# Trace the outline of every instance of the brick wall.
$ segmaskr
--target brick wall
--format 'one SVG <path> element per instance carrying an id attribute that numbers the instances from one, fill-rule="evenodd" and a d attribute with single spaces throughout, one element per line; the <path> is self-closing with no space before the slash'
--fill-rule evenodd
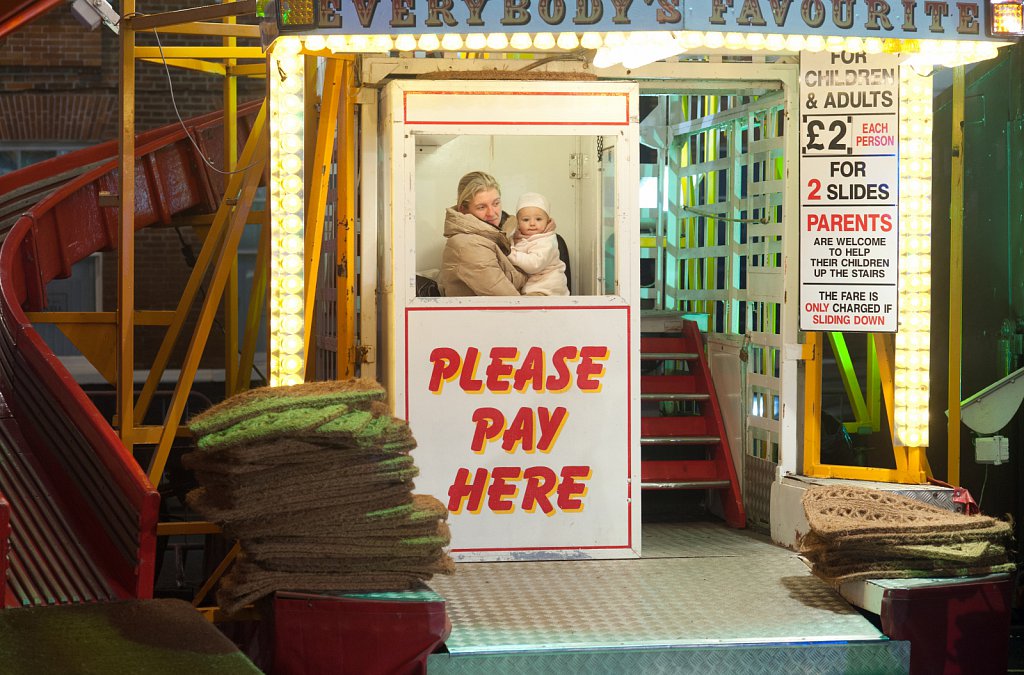
<path id="1" fill-rule="evenodd" d="M 119 131 L 119 37 L 103 26 L 92 33 L 79 24 L 66 6 L 60 6 L 0 42 L 0 144 L 62 141 L 86 146 L 117 138 Z M 140 309 L 174 309 L 189 274 L 174 228 L 139 231 L 136 246 L 136 306 Z M 136 127 L 139 132 L 177 122 L 165 70 L 160 63 L 136 62 Z M 170 74 L 177 109 L 184 119 L 223 108 L 223 78 L 171 67 Z M 136 337 L 136 368 L 148 368 L 162 339 L 162 329 L 139 328 Z M 116 256 L 106 252 L 103 263 L 103 307 L 109 310 L 116 306 Z M 222 367 L 224 346 L 221 330 L 214 326 L 201 367 Z M 263 79 L 239 79 L 239 102 L 264 97 Z M 163 35 L 160 40 L 163 45 L 216 45 L 219 38 Z M 136 7 L 141 12 L 154 13 L 191 7 L 187 2 L 143 2 Z M 157 45 L 151 33 L 136 36 L 139 46 Z M 169 367 L 178 367 L 185 350 L 181 345 Z M 182 230 L 199 251 L 198 241 L 188 227 Z M 191 321 L 182 335 L 189 337 L 195 330 Z"/>

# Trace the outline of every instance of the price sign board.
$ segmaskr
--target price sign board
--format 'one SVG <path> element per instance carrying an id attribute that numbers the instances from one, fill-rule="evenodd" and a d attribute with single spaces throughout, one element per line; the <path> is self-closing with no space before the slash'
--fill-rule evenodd
<path id="1" fill-rule="evenodd" d="M 801 53 L 801 150 L 800 171 L 801 227 L 800 250 L 800 328 L 808 331 L 893 332 L 897 331 L 899 166 L 899 74 L 896 54 L 855 54 L 843 52 Z"/>

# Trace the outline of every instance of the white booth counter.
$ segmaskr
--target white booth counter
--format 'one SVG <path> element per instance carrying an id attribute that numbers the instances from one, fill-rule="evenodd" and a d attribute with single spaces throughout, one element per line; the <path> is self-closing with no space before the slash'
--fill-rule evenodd
<path id="1" fill-rule="evenodd" d="M 640 553 L 639 464 L 639 228 L 637 219 L 638 159 L 638 87 L 635 83 L 526 81 L 416 81 L 391 81 L 382 93 L 380 157 L 389 158 L 379 177 L 386 203 L 381 205 L 381 286 L 384 290 L 385 377 L 397 414 L 406 416 L 416 438 L 417 492 L 432 494 L 449 505 L 453 556 L 458 560 L 501 560 L 638 557 Z M 565 297 L 416 297 L 416 278 L 440 266 L 444 208 L 454 205 L 459 177 L 476 169 L 494 175 L 501 184 L 505 210 L 512 211 L 520 193 L 540 192 L 549 199 L 554 220 L 569 249 L 572 295 Z"/>

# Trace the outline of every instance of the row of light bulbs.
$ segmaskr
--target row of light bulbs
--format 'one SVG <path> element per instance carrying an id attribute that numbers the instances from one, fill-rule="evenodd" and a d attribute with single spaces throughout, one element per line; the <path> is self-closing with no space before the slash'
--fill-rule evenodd
<path id="1" fill-rule="evenodd" d="M 930 75 L 923 77 L 908 65 L 900 68 L 901 83 L 900 90 L 900 255 L 898 313 L 899 330 L 896 335 L 894 387 L 894 430 L 897 444 L 906 447 L 923 447 L 928 445 L 929 435 L 928 401 L 929 397 L 931 257 L 931 170 L 932 84 Z"/>
<path id="2" fill-rule="evenodd" d="M 610 65 L 628 60 L 630 53 L 637 59 L 636 50 L 664 53 L 670 41 L 676 51 L 653 59 L 665 58 L 689 51 L 706 50 L 734 50 L 796 53 L 800 52 L 843 51 L 854 53 L 900 52 L 913 54 L 914 63 L 953 66 L 994 58 L 1005 43 L 989 41 L 904 40 L 894 39 L 809 35 L 795 35 L 702 31 L 653 31 L 649 32 L 521 33 L 422 34 L 382 35 L 310 35 L 303 38 L 287 37 L 281 39 L 303 40 L 306 52 L 340 52 L 438 51 L 569 50 L 580 48 L 600 51 L 597 59 Z"/>
<path id="3" fill-rule="evenodd" d="M 270 72 L 271 115 L 270 119 L 271 147 L 270 203 L 274 221 L 272 229 L 270 272 L 270 385 L 275 386 L 300 384 L 303 380 L 305 352 L 304 336 L 304 142 L 303 138 L 304 124 L 304 65 L 301 42 L 295 38 L 287 38 L 275 45 Z"/>

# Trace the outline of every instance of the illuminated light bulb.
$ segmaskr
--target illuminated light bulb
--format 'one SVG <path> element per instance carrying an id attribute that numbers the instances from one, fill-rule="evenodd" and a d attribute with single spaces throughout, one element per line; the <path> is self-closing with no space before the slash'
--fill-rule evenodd
<path id="1" fill-rule="evenodd" d="M 297 134 L 282 134 L 281 139 L 281 146 L 284 151 L 290 153 L 295 153 L 302 149 L 302 138 Z"/>
<path id="2" fill-rule="evenodd" d="M 864 51 L 864 41 L 861 37 L 849 37 L 845 39 L 843 49 L 848 52 L 853 53 L 858 53 Z"/>
<path id="3" fill-rule="evenodd" d="M 785 45 L 786 51 L 795 52 L 799 52 L 803 50 L 806 42 L 804 36 L 800 35 L 791 35 L 786 38 Z"/>
<path id="4" fill-rule="evenodd" d="M 579 45 L 579 39 L 575 33 L 567 32 L 559 33 L 556 43 L 559 48 L 566 50 L 576 49 Z"/>
<path id="5" fill-rule="evenodd" d="M 881 39 L 877 38 L 865 38 L 863 48 L 865 53 L 872 54 L 882 53 L 883 48 L 883 43 Z"/>
<path id="6" fill-rule="evenodd" d="M 289 36 L 285 37 L 279 38 L 274 45 L 273 52 L 278 55 L 294 55 L 300 53 L 302 48 L 302 44 L 299 38 Z"/>
<path id="7" fill-rule="evenodd" d="M 757 51 L 763 49 L 765 46 L 765 37 L 759 33 L 751 33 L 746 35 L 745 40 L 745 44 L 746 48 L 753 51 Z"/>
<path id="8" fill-rule="evenodd" d="M 765 48 L 770 51 L 780 51 L 784 49 L 786 44 L 786 40 L 784 36 L 779 34 L 769 34 L 765 39 Z"/>
<path id="9" fill-rule="evenodd" d="M 329 50 L 336 53 L 344 50 L 348 44 L 345 36 L 336 35 L 332 35 L 327 37 L 325 45 Z"/>
<path id="10" fill-rule="evenodd" d="M 463 40 L 461 36 L 456 34 L 445 34 L 441 40 L 441 45 L 444 50 L 449 51 L 459 51 L 463 46 Z"/>
<path id="11" fill-rule="evenodd" d="M 282 263 L 282 269 L 289 274 L 297 274 L 303 270 L 303 258 L 294 254 L 283 256 Z"/>
<path id="12" fill-rule="evenodd" d="M 302 198 L 294 194 L 286 194 L 282 199 L 282 208 L 285 212 L 293 214 L 301 212 L 303 206 L 303 202 Z"/>
<path id="13" fill-rule="evenodd" d="M 437 50 L 440 46 L 440 41 L 435 34 L 425 34 L 420 36 L 418 43 L 419 49 L 426 52 L 431 52 Z"/>
<path id="14" fill-rule="evenodd" d="M 286 333 L 298 333 L 303 330 L 303 320 L 301 317 L 294 315 L 287 315 L 281 321 L 281 330 Z"/>
<path id="15" fill-rule="evenodd" d="M 622 32 L 610 32 L 605 34 L 604 42 L 604 46 L 612 48 L 623 46 L 626 42 L 626 35 Z"/>
<path id="16" fill-rule="evenodd" d="M 370 42 L 369 37 L 365 35 L 354 35 L 349 38 L 352 51 L 362 52 L 368 50 Z"/>
<path id="17" fill-rule="evenodd" d="M 291 214 L 284 217 L 281 222 L 282 229 L 286 232 L 292 234 L 300 232 L 303 230 L 303 220 L 297 215 Z"/>
<path id="18" fill-rule="evenodd" d="M 302 277 L 293 274 L 285 276 L 281 285 L 281 289 L 286 293 L 293 294 L 301 292 L 303 289 L 303 282 Z"/>
<path id="19" fill-rule="evenodd" d="M 293 114 L 301 114 L 302 108 L 302 99 L 298 96 L 294 94 L 288 94 L 280 98 L 280 103 L 282 111 Z"/>
<path id="20" fill-rule="evenodd" d="M 282 182 L 282 189 L 293 194 L 299 192 L 303 189 L 303 182 L 302 178 L 293 174 L 291 174 L 286 176 Z"/>
<path id="21" fill-rule="evenodd" d="M 301 297 L 297 295 L 289 295 L 282 298 L 281 305 L 282 311 L 289 314 L 298 314 L 303 310 L 303 305 Z"/>
<path id="22" fill-rule="evenodd" d="M 290 86 L 292 79 L 290 75 L 301 69 L 303 64 L 301 55 L 280 55 L 276 57 L 276 64 L 279 69 L 278 76 L 280 82 L 285 86 Z M 281 78 L 281 71 L 284 72 L 287 78 Z"/>
<path id="23" fill-rule="evenodd" d="M 300 132 L 302 127 L 302 120 L 299 116 L 291 115 L 281 117 L 281 132 L 288 134 L 295 134 Z"/>
<path id="24" fill-rule="evenodd" d="M 845 38 L 835 36 L 831 36 L 826 39 L 825 48 L 827 51 L 834 52 L 843 51 L 845 44 Z"/>
<path id="25" fill-rule="evenodd" d="M 704 39 L 704 46 L 713 49 L 717 49 L 722 48 L 725 44 L 725 37 L 722 32 L 713 31 L 705 34 Z"/>
<path id="26" fill-rule="evenodd" d="M 297 154 L 285 154 L 280 157 L 280 162 L 282 170 L 287 173 L 296 173 L 303 168 L 302 160 Z"/>
<path id="27" fill-rule="evenodd" d="M 305 49 L 311 51 L 320 51 L 326 48 L 326 39 L 320 35 L 311 35 L 305 38 Z"/>
<path id="28" fill-rule="evenodd" d="M 685 48 L 692 50 L 704 46 L 704 34 L 698 31 L 687 31 L 683 33 L 682 43 Z"/>
<path id="29" fill-rule="evenodd" d="M 271 346 L 273 350 L 279 349 L 279 340 L 276 336 L 280 329 L 281 321 L 280 317 L 275 314 L 270 317 L 270 327 L 272 332 L 271 341 Z"/>
<path id="30" fill-rule="evenodd" d="M 811 52 L 820 52 L 824 50 L 826 45 L 826 41 L 823 37 L 816 35 L 806 36 L 804 49 Z"/>
<path id="31" fill-rule="evenodd" d="M 400 51 L 406 52 L 415 50 L 416 46 L 416 41 L 413 35 L 404 34 L 399 36 L 395 40 L 395 48 Z"/>
<path id="32" fill-rule="evenodd" d="M 508 36 L 503 33 L 492 33 L 487 36 L 486 43 L 488 48 L 494 50 L 502 50 L 507 48 L 509 44 Z"/>
<path id="33" fill-rule="evenodd" d="M 285 373 L 296 373 L 301 369 L 302 365 L 301 358 L 293 354 L 289 354 L 282 357 L 280 361 L 281 365 L 281 371 Z"/>
<path id="34" fill-rule="evenodd" d="M 486 46 L 486 36 L 479 33 L 469 34 L 465 39 L 465 44 L 466 48 L 475 51 L 484 49 Z"/>
<path id="35" fill-rule="evenodd" d="M 303 339 L 295 334 L 288 334 L 283 337 L 281 344 L 281 350 L 286 353 L 297 353 L 303 348 Z"/>
<path id="36" fill-rule="evenodd" d="M 553 48 L 556 44 L 554 36 L 549 32 L 545 32 L 536 34 L 533 42 L 535 47 L 539 49 L 545 50 Z"/>
<path id="37" fill-rule="evenodd" d="M 303 238 L 293 234 L 285 237 L 282 242 L 281 248 L 290 253 L 301 253 L 304 249 L 304 242 Z"/>
<path id="38" fill-rule="evenodd" d="M 525 50 L 531 48 L 533 43 L 529 34 L 525 33 L 515 33 L 510 39 L 509 43 L 512 48 L 519 50 Z"/>
<path id="39" fill-rule="evenodd" d="M 303 378 L 299 375 L 295 374 L 290 374 L 285 376 L 281 380 L 281 386 L 295 386 L 303 383 L 304 382 Z"/>
<path id="40" fill-rule="evenodd" d="M 724 35 L 724 46 L 729 49 L 739 49 L 743 47 L 745 43 L 744 34 L 731 32 Z"/>
<path id="41" fill-rule="evenodd" d="M 602 46 L 603 41 L 600 33 L 594 32 L 588 32 L 583 34 L 580 40 L 580 46 L 586 49 L 596 49 Z"/>

